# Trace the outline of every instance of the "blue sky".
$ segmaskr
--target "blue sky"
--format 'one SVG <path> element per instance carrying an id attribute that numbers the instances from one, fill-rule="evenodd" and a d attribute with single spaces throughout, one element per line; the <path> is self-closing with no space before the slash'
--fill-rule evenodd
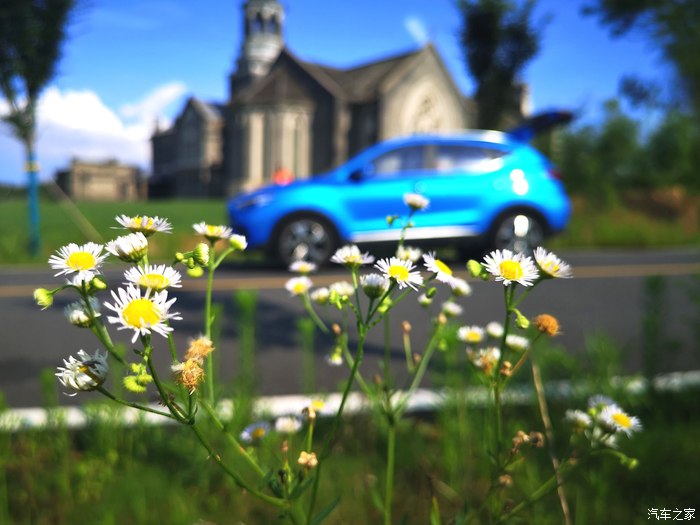
<path id="1" fill-rule="evenodd" d="M 67 166 L 73 156 L 97 160 L 111 158 L 149 168 L 150 159 L 149 138 L 157 119 L 165 126 L 179 113 L 188 95 L 222 103 L 228 96 L 227 79 L 235 64 L 242 40 L 241 0 L 84 0 L 71 26 L 57 77 L 45 91 L 40 102 L 38 155 L 43 180 L 53 177 L 55 170 Z M 286 12 L 285 39 L 288 46 L 299 58 L 334 66 L 350 66 L 412 49 L 433 41 L 461 90 L 467 95 L 473 91 L 458 44 L 459 16 L 451 0 L 281 0 Z M 595 121 L 603 101 L 616 95 L 619 77 L 629 73 L 652 79 L 665 75 L 658 53 L 639 35 L 613 40 L 594 18 L 579 16 L 583 0 L 538 0 L 537 15 L 552 17 L 545 29 L 541 52 L 525 70 L 523 80 L 530 85 L 534 111 L 554 107 L 577 109 L 586 121 Z M 5 129 L 0 128 L 0 183 L 23 184 L 23 150 Z M 7 107 L 0 97 L 0 112 Z"/>

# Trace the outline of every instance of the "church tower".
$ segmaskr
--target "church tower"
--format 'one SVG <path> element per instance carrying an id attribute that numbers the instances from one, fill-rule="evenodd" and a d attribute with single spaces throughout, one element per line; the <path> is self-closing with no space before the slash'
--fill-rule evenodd
<path id="1" fill-rule="evenodd" d="M 276 0 L 249 0 L 243 5 L 244 25 L 244 36 L 239 56 L 237 62 L 237 69 L 231 76 L 231 94 L 259 78 L 264 77 L 284 46 L 283 32 L 284 12 L 282 5 Z"/>

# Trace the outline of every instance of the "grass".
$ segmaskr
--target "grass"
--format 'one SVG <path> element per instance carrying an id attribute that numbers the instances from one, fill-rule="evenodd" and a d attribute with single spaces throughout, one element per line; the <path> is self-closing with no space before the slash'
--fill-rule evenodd
<path id="1" fill-rule="evenodd" d="M 77 203 L 78 215 L 73 208 L 46 199 L 41 202 L 41 254 L 33 259 L 27 254 L 28 238 L 28 221 L 26 200 L 18 197 L 4 198 L 0 207 L 0 264 L 43 264 L 54 251 L 70 242 L 82 243 L 91 240 L 102 242 L 110 239 L 91 237 L 89 226 L 83 227 L 80 217 L 84 216 L 96 232 L 107 232 L 116 225 L 114 219 L 118 214 L 166 216 L 174 226 L 174 234 L 154 238 L 150 253 L 154 260 L 168 260 L 174 252 L 191 249 L 195 242 L 191 227 L 193 223 L 204 221 L 217 224 L 227 224 L 224 199 L 196 200 L 183 199 L 162 201 L 103 203 Z M 700 222 L 656 217 L 652 214 L 620 204 L 608 209 L 601 209 L 576 196 L 573 200 L 573 215 L 567 231 L 549 241 L 552 249 L 567 248 L 621 247 L 625 248 L 700 245 Z"/>
<path id="2" fill-rule="evenodd" d="M 100 524 L 131 523 L 135 525 L 215 523 L 221 525 L 276 523 L 276 514 L 236 488 L 214 468 L 204 452 L 194 448 L 185 428 L 140 426 L 125 428 L 97 421 L 81 431 L 36 430 L 0 435 L 3 478 L 0 485 L 5 494 L 4 508 L 0 508 L 0 521 L 17 525 L 85 523 Z M 634 409 L 644 422 L 645 430 L 620 446 L 622 450 L 639 459 L 640 466 L 631 472 L 612 462 L 596 464 L 570 481 L 566 489 L 577 523 L 647 523 L 647 508 L 695 508 L 700 482 L 695 474 L 700 467 L 700 457 L 694 452 L 700 431 L 700 409 L 695 401 L 698 390 L 637 399 Z M 439 503 L 444 522 L 475 500 L 488 484 L 486 461 L 471 452 L 480 450 L 479 428 L 473 427 L 456 432 L 457 409 L 448 408 L 442 413 L 411 417 L 399 430 L 396 495 L 398 524 L 426 524 L 432 496 Z M 369 415 L 348 420 L 323 475 L 334 482 L 322 484 L 321 501 L 329 501 L 340 495 L 341 502 L 326 524 L 379 523 L 381 514 L 373 505 L 373 493 L 381 482 L 374 473 L 379 472 L 385 436 Z M 559 524 L 561 520 L 557 499 L 552 495 L 535 506 L 520 523 Z M 550 473 L 545 449 L 532 449 L 522 467 L 529 470 L 531 479 L 545 479 Z M 532 409 L 513 408 L 510 415 L 523 429 L 538 428 Z M 279 457 L 281 440 L 269 439 L 257 453 Z M 551 405 L 555 422 L 562 421 L 564 405 Z M 512 495 L 528 487 L 512 486 Z M 478 412 L 469 419 L 480 421 Z"/>
<path id="3" fill-rule="evenodd" d="M 134 215 L 145 215 L 167 217 L 173 225 L 174 234 L 155 236 L 149 246 L 151 256 L 157 260 L 170 260 L 174 252 L 192 249 L 196 243 L 191 224 L 204 221 L 216 224 L 227 224 L 224 200 L 208 200 L 182 199 L 163 201 L 98 203 L 88 202 L 77 204 L 78 214 L 71 208 L 54 201 L 42 200 L 40 207 L 41 220 L 40 224 L 41 254 L 33 259 L 27 254 L 29 222 L 26 201 L 20 198 L 3 199 L 0 212 L 0 263 L 7 264 L 44 263 L 54 251 L 70 242 L 83 243 L 89 241 L 104 242 L 126 232 L 122 230 L 110 230 L 116 226 L 115 217 L 121 214 Z M 82 227 L 81 214 L 92 227 Z M 97 238 L 90 233 L 93 229 L 103 236 Z M 112 237 L 105 238 L 105 231 L 108 237 L 110 231 L 114 232 Z"/>

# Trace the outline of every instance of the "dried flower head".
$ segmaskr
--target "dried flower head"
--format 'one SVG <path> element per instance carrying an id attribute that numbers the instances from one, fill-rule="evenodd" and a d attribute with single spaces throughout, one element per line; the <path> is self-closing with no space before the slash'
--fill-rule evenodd
<path id="1" fill-rule="evenodd" d="M 201 336 L 196 339 L 191 339 L 189 347 L 185 355 L 186 360 L 192 359 L 199 360 L 201 363 L 207 355 L 215 350 L 213 343 L 207 336 Z"/>
<path id="2" fill-rule="evenodd" d="M 176 382 L 184 386 L 191 394 L 195 392 L 198 387 L 204 379 L 204 372 L 199 359 L 188 359 L 184 362 L 175 364 L 171 366 Z"/>
<path id="3" fill-rule="evenodd" d="M 558 320 L 553 316 L 548 314 L 540 314 L 534 319 L 535 326 L 539 332 L 543 333 L 551 337 L 557 336 L 560 332 L 559 330 L 560 328 Z"/>

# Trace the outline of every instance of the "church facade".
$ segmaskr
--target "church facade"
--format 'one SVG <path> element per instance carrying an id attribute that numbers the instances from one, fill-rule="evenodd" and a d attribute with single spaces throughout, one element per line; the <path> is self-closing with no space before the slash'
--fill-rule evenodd
<path id="1" fill-rule="evenodd" d="M 157 129 L 152 137 L 152 193 L 174 196 L 225 196 L 270 183 L 274 172 L 284 170 L 300 180 L 329 170 L 370 145 L 389 138 L 421 132 L 447 132 L 467 128 L 474 122 L 473 105 L 460 92 L 433 45 L 355 67 L 340 69 L 301 60 L 286 45 L 283 37 L 284 10 L 277 0 L 249 0 L 243 4 L 244 38 L 236 66 L 229 79 L 229 100 L 223 103 L 208 103 L 191 96 L 170 129 Z"/>

